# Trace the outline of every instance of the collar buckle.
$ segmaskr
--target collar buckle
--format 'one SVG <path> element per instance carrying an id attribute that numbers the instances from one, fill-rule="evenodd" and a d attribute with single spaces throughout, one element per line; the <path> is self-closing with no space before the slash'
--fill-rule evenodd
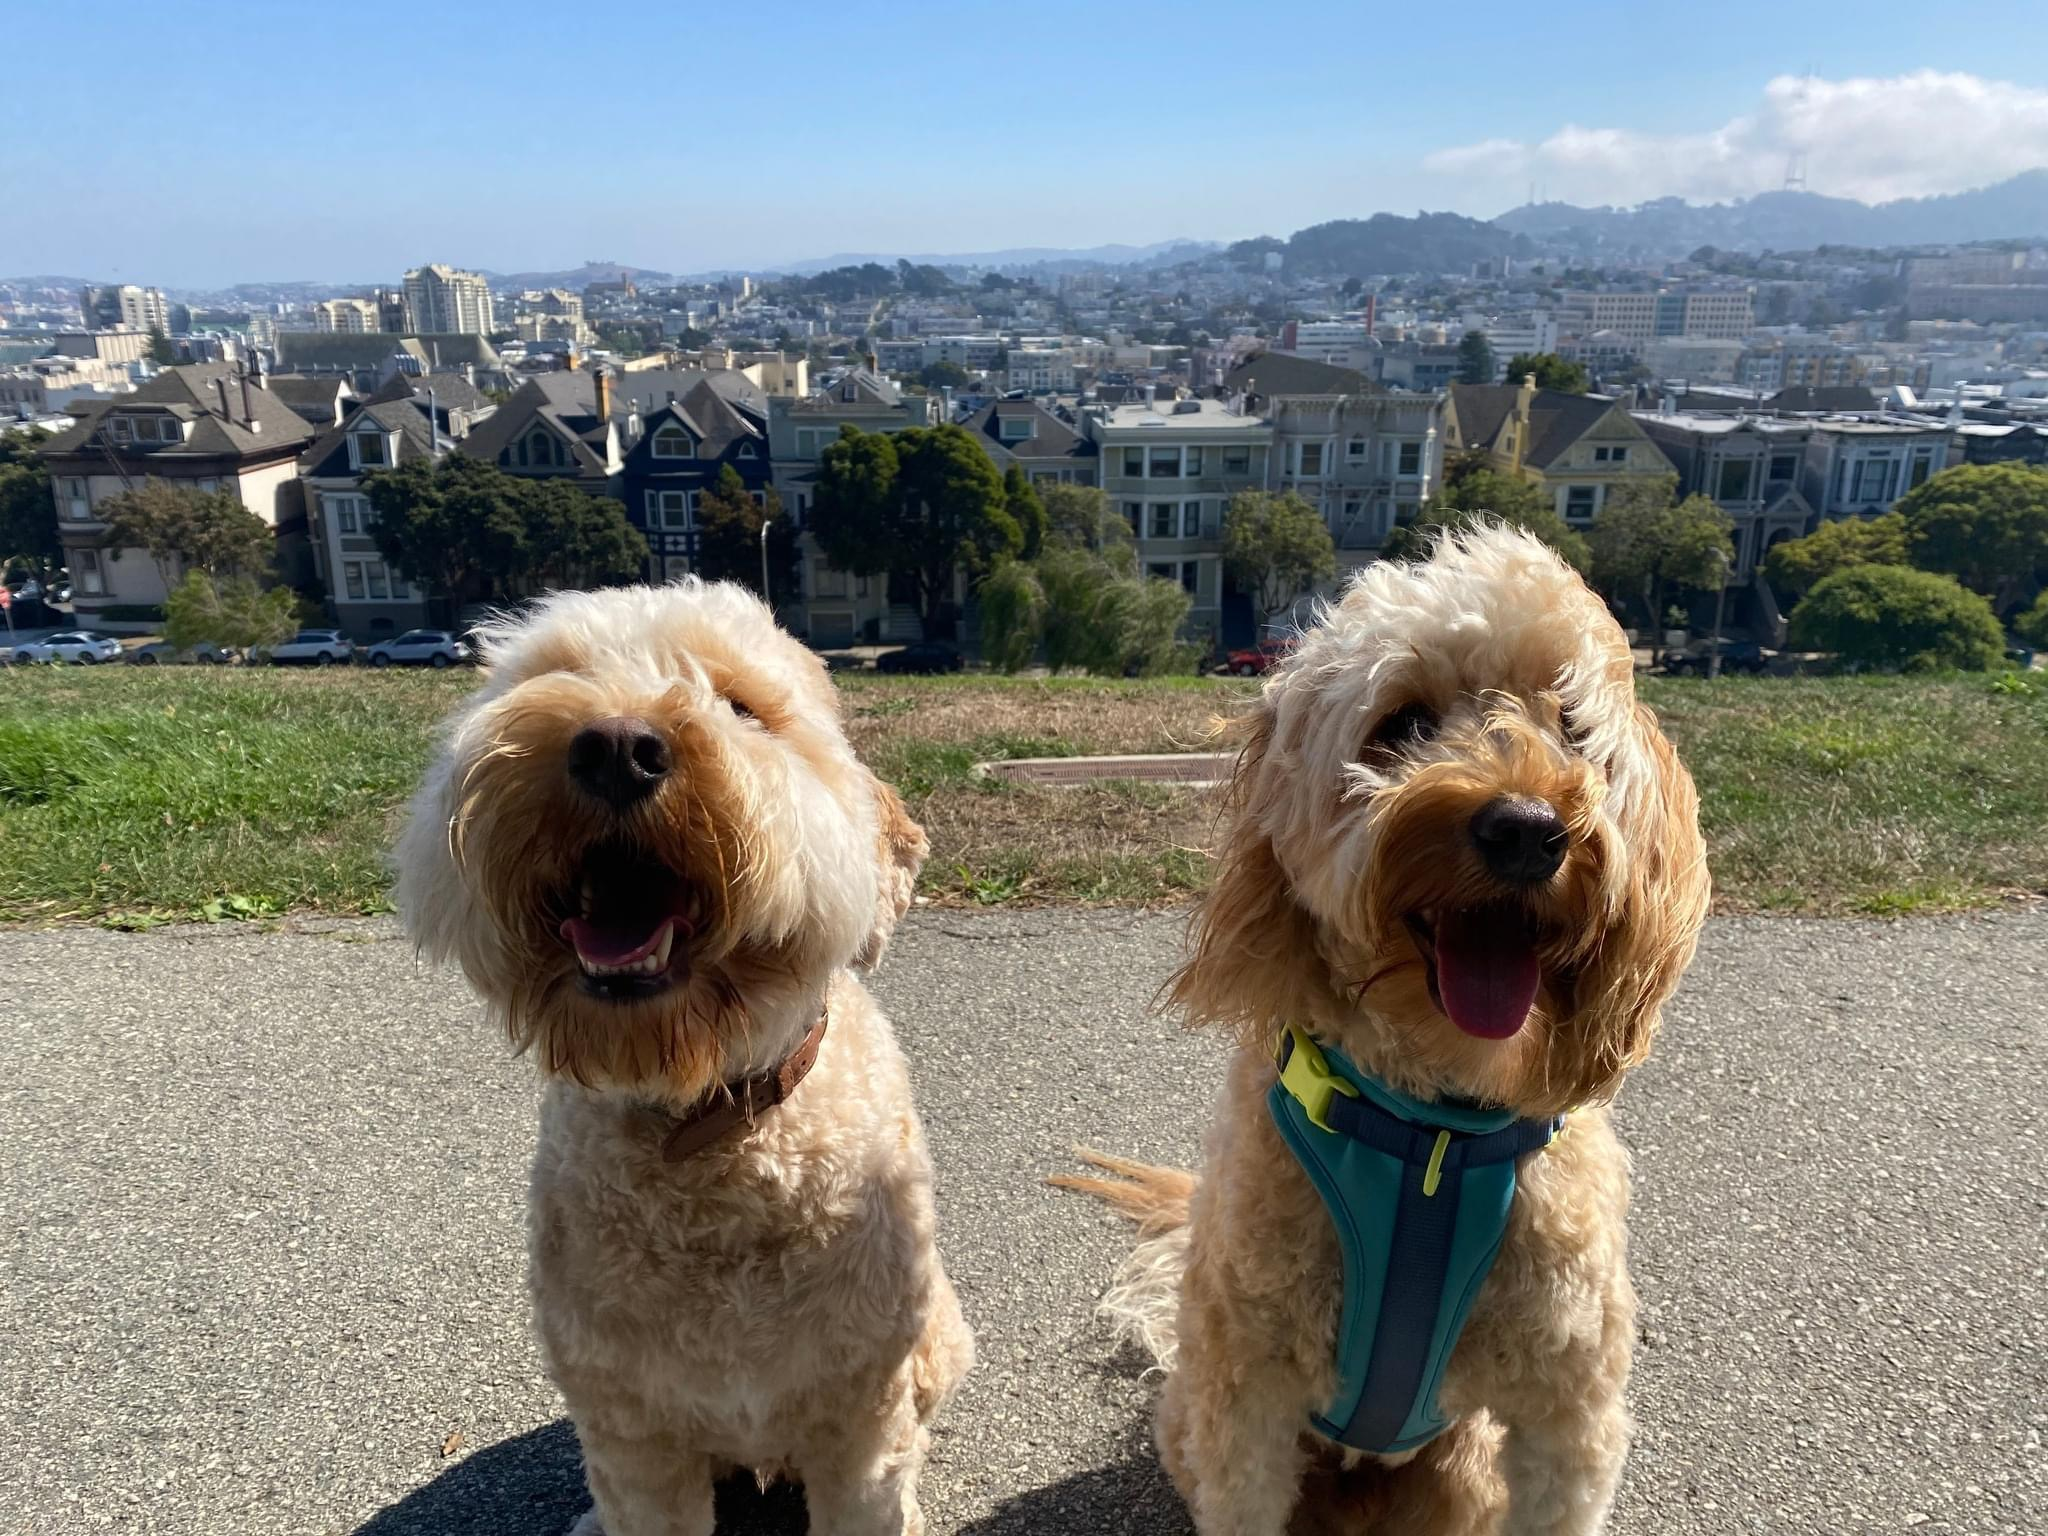
<path id="1" fill-rule="evenodd" d="M 1328 1134 L 1339 1134 L 1326 1118 L 1334 1094 L 1358 1099 L 1359 1090 L 1332 1069 L 1322 1051 L 1311 1037 L 1297 1026 L 1289 1024 L 1277 1045 L 1280 1084 L 1301 1106 L 1310 1123 Z"/>

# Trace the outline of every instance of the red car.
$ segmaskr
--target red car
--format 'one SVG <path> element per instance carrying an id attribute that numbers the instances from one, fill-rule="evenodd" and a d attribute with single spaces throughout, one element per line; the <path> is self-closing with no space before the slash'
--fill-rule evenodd
<path id="1" fill-rule="evenodd" d="M 1295 636 L 1261 641 L 1253 648 L 1230 650 L 1226 657 L 1226 669 L 1233 675 L 1247 677 L 1263 675 L 1293 653 L 1299 642 Z"/>

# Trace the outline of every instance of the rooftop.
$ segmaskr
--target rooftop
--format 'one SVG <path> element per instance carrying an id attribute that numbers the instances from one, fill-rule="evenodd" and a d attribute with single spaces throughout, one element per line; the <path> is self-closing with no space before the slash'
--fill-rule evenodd
<path id="1" fill-rule="evenodd" d="M 1126 404 L 1109 407 L 1104 414 L 1102 425 L 1107 430 L 1117 431 L 1134 429 L 1188 431 L 1254 430 L 1268 425 L 1262 418 L 1231 411 L 1221 402 L 1204 398 L 1179 401 L 1160 401 L 1154 405 Z"/>

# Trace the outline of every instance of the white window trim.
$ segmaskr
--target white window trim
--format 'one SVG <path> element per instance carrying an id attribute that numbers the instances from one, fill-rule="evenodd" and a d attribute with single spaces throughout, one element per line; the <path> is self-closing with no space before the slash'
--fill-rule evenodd
<path id="1" fill-rule="evenodd" d="M 651 454 L 654 458 L 673 461 L 692 460 L 696 458 L 695 445 L 685 430 L 672 423 L 667 423 L 655 430 L 651 436 Z M 664 437 L 680 438 L 687 451 L 679 453 L 665 452 L 661 445 Z"/>

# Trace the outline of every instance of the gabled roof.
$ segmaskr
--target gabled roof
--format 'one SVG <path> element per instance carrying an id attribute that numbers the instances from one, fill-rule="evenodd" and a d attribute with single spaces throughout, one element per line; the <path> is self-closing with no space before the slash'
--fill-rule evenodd
<path id="1" fill-rule="evenodd" d="M 348 441 L 350 434 L 373 426 L 398 437 L 394 463 L 431 455 L 433 443 L 428 428 L 424 399 L 416 401 L 409 398 L 402 400 L 377 399 L 355 406 L 340 425 L 323 434 L 300 458 L 301 474 L 316 478 L 352 477 L 360 472 L 351 466 Z"/>
<path id="2" fill-rule="evenodd" d="M 999 466 L 1011 458 L 1026 462 L 1064 461 L 1098 456 L 1098 446 L 1045 408 L 1032 400 L 993 400 L 960 423 L 968 431 L 977 435 Z M 1002 437 L 1001 422 L 1024 418 L 1032 423 L 1032 436 L 1012 442 Z"/>
<path id="3" fill-rule="evenodd" d="M 621 418 L 635 408 L 645 417 L 672 399 L 683 401 L 700 385 L 708 383 L 724 400 L 751 413 L 765 424 L 768 411 L 766 395 L 744 372 L 734 369 L 646 369 L 613 376 L 613 415 Z"/>
<path id="4" fill-rule="evenodd" d="M 117 446 L 124 465 L 130 469 L 154 459 L 204 456 L 263 457 L 300 450 L 315 436 L 315 428 L 251 376 L 245 393 L 240 365 L 215 363 L 166 368 L 128 394 L 74 408 L 79 417 L 73 426 L 55 435 L 43 449 L 47 455 L 106 450 L 104 441 L 91 442 L 103 418 L 109 414 L 142 413 L 154 408 L 190 423 L 183 442 L 159 447 Z"/>
<path id="5" fill-rule="evenodd" d="M 580 478 L 608 478 L 606 422 L 596 415 L 594 376 L 579 369 L 538 375 L 529 378 L 511 397 L 458 444 L 458 451 L 469 456 L 495 460 L 500 451 L 541 421 L 570 445 Z"/>
<path id="6" fill-rule="evenodd" d="M 887 409 L 902 404 L 902 393 L 893 383 L 864 368 L 849 370 L 831 386 L 795 403 L 792 409 L 799 412 L 826 413 L 848 409 Z"/>
<path id="7" fill-rule="evenodd" d="M 423 407 L 431 388 L 437 405 L 443 410 L 478 410 L 490 405 L 490 399 L 461 373 L 441 372 L 421 375 L 395 374 L 367 398 L 373 401 L 418 400 Z"/>
<path id="8" fill-rule="evenodd" d="M 1267 351 L 1249 358 L 1225 375 L 1224 385 L 1228 392 L 1254 394 L 1269 398 L 1290 395 L 1363 395 L 1383 392 L 1361 372 L 1312 359 Z"/>
<path id="9" fill-rule="evenodd" d="M 1544 469 L 1561 457 L 1570 447 L 1621 407 L 1611 398 L 1537 389 L 1530 406 L 1529 437 L 1520 458 L 1531 468 Z M 1467 448 L 1497 449 L 1506 425 L 1514 413 L 1519 388 L 1514 385 L 1469 385 L 1454 383 L 1449 387 L 1452 406 Z"/>
<path id="10" fill-rule="evenodd" d="M 276 396 L 316 428 L 324 428 L 337 423 L 352 398 L 346 379 L 337 374 L 315 375 L 274 374 L 266 377 L 265 386 Z"/>
<path id="11" fill-rule="evenodd" d="M 306 371 L 315 369 L 361 371 L 381 371 L 396 353 L 410 356 L 424 368 L 427 364 L 425 352 L 409 344 L 409 338 L 384 332 L 346 333 L 281 331 L 276 335 L 275 347 L 281 371 Z"/>

